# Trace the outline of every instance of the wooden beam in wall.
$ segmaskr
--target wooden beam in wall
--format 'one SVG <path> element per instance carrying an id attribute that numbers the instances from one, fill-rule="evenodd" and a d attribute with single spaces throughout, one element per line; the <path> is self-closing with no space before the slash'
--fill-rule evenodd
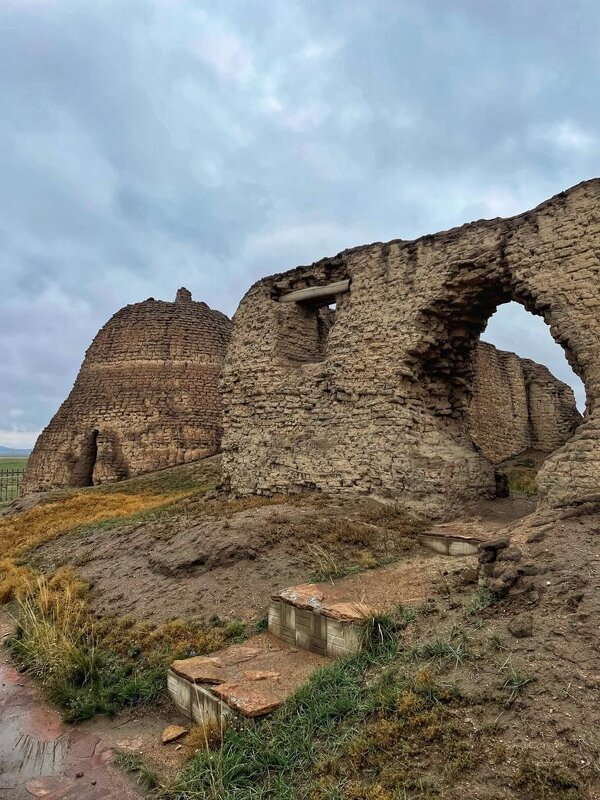
<path id="1" fill-rule="evenodd" d="M 309 301 L 316 299 L 328 297 L 334 297 L 338 294 L 348 292 L 351 280 L 348 279 L 321 286 L 314 286 L 297 290 L 279 295 L 278 302 L 287 303 Z"/>

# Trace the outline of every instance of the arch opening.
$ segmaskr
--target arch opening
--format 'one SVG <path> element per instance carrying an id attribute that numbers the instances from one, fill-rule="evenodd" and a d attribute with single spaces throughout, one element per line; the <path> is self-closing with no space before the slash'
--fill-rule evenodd
<path id="1" fill-rule="evenodd" d="M 484 274 L 474 266 L 460 275 L 434 304 L 421 310 L 419 324 L 428 334 L 411 353 L 415 389 L 428 413 L 445 440 L 476 451 L 484 460 L 479 468 L 485 472 L 492 465 L 496 471 L 496 490 L 506 488 L 501 473 L 517 466 L 529 469 L 527 488 L 533 496 L 536 492 L 535 476 L 548 457 L 570 441 L 583 420 L 582 413 L 589 403 L 576 354 L 563 334 L 561 318 L 554 309 L 521 287 L 517 289 L 504 271 Z M 481 479 L 477 467 L 473 466 L 471 476 L 474 494 L 480 493 Z M 518 491 L 520 475 L 516 475 L 514 488 Z"/>
<path id="2" fill-rule="evenodd" d="M 97 429 L 93 429 L 87 438 L 82 449 L 81 456 L 77 468 L 76 474 L 71 485 L 81 487 L 93 486 L 93 477 L 98 455 L 98 438 L 99 432 Z"/>

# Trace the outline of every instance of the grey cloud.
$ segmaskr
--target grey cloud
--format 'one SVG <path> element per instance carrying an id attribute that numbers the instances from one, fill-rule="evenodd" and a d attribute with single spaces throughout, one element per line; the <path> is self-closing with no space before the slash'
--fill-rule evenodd
<path id="1" fill-rule="evenodd" d="M 232 314 L 245 289 L 259 276 L 369 241 L 412 237 L 480 217 L 516 213 L 599 171 L 600 112 L 596 100 L 600 61 L 596 44 L 600 15 L 596 2 L 545 0 L 511 3 L 376 0 L 372 4 L 311 0 L 196 3 L 191 0 L 7 0 L 0 5 L 0 144 L 4 156 L 0 186 L 0 336 L 11 345 L 0 350 L 0 434 L 32 435 L 47 421 L 69 389 L 84 352 L 99 326 L 122 305 L 152 296 L 170 298 L 181 283 L 212 305 Z M 501 346 L 517 349 L 511 319 L 502 317 L 488 329 Z M 559 350 L 549 347 L 538 352 L 557 375 L 569 377 Z M 523 323 L 530 340 L 542 340 L 535 320 Z"/>

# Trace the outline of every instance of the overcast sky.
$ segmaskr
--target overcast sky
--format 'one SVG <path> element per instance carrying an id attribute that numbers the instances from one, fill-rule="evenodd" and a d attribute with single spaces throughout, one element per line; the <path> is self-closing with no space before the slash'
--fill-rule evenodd
<path id="1" fill-rule="evenodd" d="M 599 175 L 600 2 L 593 0 L 243 0 L 0 0 L 0 338 L 0 445 L 29 446 L 67 395 L 88 345 L 101 325 L 121 306 L 149 297 L 171 299 L 181 284 L 212 306 L 232 314 L 245 290 L 259 277 L 372 241 L 414 237 L 475 219 L 520 212 L 581 180 Z M 509 305 L 491 323 L 484 338 L 544 362 L 562 379 L 574 380 L 541 321 Z"/>

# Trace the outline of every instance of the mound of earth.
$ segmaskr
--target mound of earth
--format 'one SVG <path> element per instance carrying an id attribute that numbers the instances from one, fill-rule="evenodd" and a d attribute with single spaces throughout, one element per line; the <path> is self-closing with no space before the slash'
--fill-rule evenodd
<path id="1" fill-rule="evenodd" d="M 80 490 L 84 497 L 134 493 L 150 504 L 155 495 L 169 497 L 166 491 L 187 490 L 189 494 L 142 516 L 78 526 L 29 551 L 27 561 L 46 573 L 68 563 L 91 585 L 91 605 L 98 614 L 128 615 L 156 623 L 179 616 L 185 619 L 234 618 L 250 621 L 264 614 L 271 594 L 280 588 L 310 579 L 336 579 L 343 575 L 414 556 L 434 560 L 432 554 L 420 548 L 416 538 L 426 523 L 408 515 L 404 509 L 367 499 L 340 499 L 317 494 L 311 496 L 231 499 L 204 490 L 218 484 L 220 461 L 218 456 L 190 466 L 174 468 L 109 486 Z M 493 530 L 530 512 L 534 504 L 525 498 L 507 498 L 466 510 L 463 517 L 472 528 Z M 31 501 L 24 503 L 24 512 L 31 508 Z M 63 495 L 72 503 L 73 492 Z M 51 497 L 44 497 L 42 503 L 53 502 Z"/>

